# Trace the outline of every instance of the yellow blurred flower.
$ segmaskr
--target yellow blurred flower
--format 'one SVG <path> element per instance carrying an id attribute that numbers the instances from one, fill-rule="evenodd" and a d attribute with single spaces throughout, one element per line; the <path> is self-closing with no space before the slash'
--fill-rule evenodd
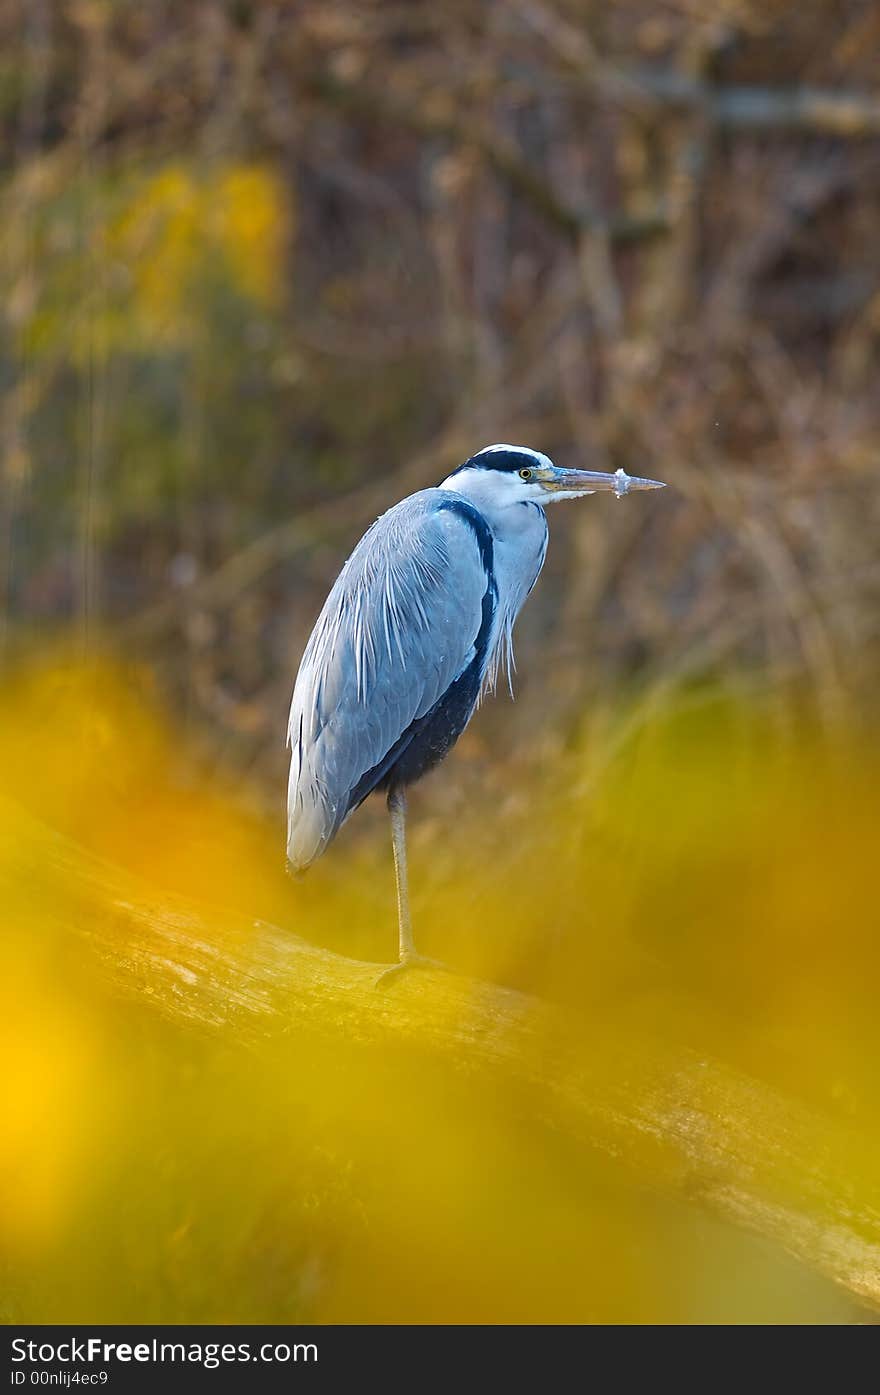
<path id="1" fill-rule="evenodd" d="M 202 169 L 174 161 L 150 172 L 71 182 L 63 169 L 51 171 L 39 190 L 33 221 L 38 249 L 39 279 L 11 265 L 10 300 L 25 307 L 16 319 L 28 350 L 67 348 L 75 358 L 112 352 L 190 346 L 204 322 L 204 295 L 229 292 L 263 312 L 270 312 L 284 293 L 286 251 L 293 227 L 289 195 L 273 168 L 251 163 L 228 164 Z M 26 250 L 32 266 L 33 247 Z"/>

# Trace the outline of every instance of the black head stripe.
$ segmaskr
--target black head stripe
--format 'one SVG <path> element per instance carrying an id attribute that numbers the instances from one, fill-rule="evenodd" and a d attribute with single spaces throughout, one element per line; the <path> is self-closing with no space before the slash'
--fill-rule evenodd
<path id="1" fill-rule="evenodd" d="M 477 453 L 462 464 L 453 474 L 469 469 L 482 469 L 506 472 L 516 472 L 524 468 L 536 468 L 541 462 L 533 451 L 525 448 L 510 447 L 505 449 L 487 448 Z"/>

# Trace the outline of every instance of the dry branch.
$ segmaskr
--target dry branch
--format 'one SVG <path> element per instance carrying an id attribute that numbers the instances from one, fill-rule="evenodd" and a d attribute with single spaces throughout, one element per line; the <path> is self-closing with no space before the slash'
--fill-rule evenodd
<path id="1" fill-rule="evenodd" d="M 809 88 L 715 87 L 678 70 L 617 69 L 592 59 L 586 65 L 576 52 L 568 56 L 591 87 L 644 118 L 678 108 L 700 112 L 715 126 L 741 130 L 790 129 L 854 138 L 880 134 L 880 99 L 857 93 Z M 473 113 L 461 114 L 453 108 L 401 100 L 388 91 L 339 81 L 326 72 L 311 75 L 308 85 L 311 96 L 352 116 L 396 125 L 425 138 L 442 138 L 478 152 L 500 180 L 538 216 L 578 247 L 585 237 L 598 233 L 617 245 L 651 240 L 669 231 L 674 219 L 668 209 L 660 207 L 644 215 L 619 214 L 607 217 L 589 209 L 575 207 L 559 196 L 551 184 L 524 160 L 515 144 L 477 120 Z"/>
<path id="2" fill-rule="evenodd" d="M 716 124 L 732 130 L 771 129 L 804 131 L 855 138 L 880 135 L 880 99 L 869 94 L 804 86 L 799 88 L 777 88 L 753 86 L 713 86 L 676 71 L 639 70 L 628 73 L 631 85 L 628 90 L 640 92 L 648 101 L 667 107 L 699 108 Z"/>
<path id="3" fill-rule="evenodd" d="M 0 852 L 0 887 L 31 885 L 43 908 L 63 929 L 89 945 L 114 991 L 142 1002 L 182 1028 L 224 1035 L 252 1048 L 290 1031 L 362 1046 L 397 1045 L 435 1053 L 450 1063 L 465 1062 L 470 1079 L 516 1085 L 521 1107 L 580 1146 L 609 1154 L 641 1185 L 694 1204 L 771 1240 L 869 1305 L 880 1309 L 880 1199 L 869 1182 L 856 1183 L 854 1160 L 869 1154 L 868 1144 L 837 1119 L 818 1114 L 724 1064 L 662 1041 L 587 1032 L 569 1013 L 509 989 L 441 973 L 412 976 L 385 993 L 375 987 L 378 966 L 332 954 L 275 926 L 194 905 L 146 887 L 16 810 L 16 836 Z"/>
<path id="4" fill-rule="evenodd" d="M 578 247 L 585 236 L 598 232 L 618 245 L 651 239 L 668 231 L 669 218 L 662 208 L 641 216 L 623 214 L 606 218 L 590 210 L 576 208 L 563 201 L 552 186 L 524 160 L 514 144 L 476 120 L 472 114 L 460 115 L 453 109 L 424 108 L 415 102 L 401 101 L 387 91 L 381 91 L 359 84 L 339 82 L 327 74 L 316 74 L 310 79 L 309 90 L 314 97 L 353 116 L 393 124 L 427 138 L 442 138 L 478 152 L 497 176 L 536 214 Z"/>
<path id="5" fill-rule="evenodd" d="M 546 41 L 557 60 L 576 73 L 580 83 L 610 103 L 641 117 L 673 108 L 700 109 L 714 124 L 732 129 L 791 129 L 849 137 L 880 135 L 880 99 L 871 93 L 806 86 L 795 88 L 712 84 L 682 69 L 667 67 L 622 66 L 595 50 L 585 29 L 568 21 L 551 7 L 529 0 L 514 0 L 514 7 L 526 25 Z"/>

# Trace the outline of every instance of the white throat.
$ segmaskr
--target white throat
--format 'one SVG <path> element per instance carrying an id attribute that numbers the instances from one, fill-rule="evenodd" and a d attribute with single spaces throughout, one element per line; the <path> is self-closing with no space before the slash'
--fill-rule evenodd
<path id="1" fill-rule="evenodd" d="M 530 501 L 531 491 L 517 475 L 476 468 L 469 468 L 458 471 L 443 481 L 439 487 L 461 494 L 475 504 L 490 520 L 500 512 Z M 534 503 L 540 498 L 541 490 L 536 486 Z"/>

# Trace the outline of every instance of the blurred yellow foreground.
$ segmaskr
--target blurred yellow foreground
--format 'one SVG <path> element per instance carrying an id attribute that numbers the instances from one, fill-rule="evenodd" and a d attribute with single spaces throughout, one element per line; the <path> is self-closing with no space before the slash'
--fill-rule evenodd
<path id="1" fill-rule="evenodd" d="M 394 1013 L 431 1003 L 431 980 L 376 994 L 374 1036 L 368 1048 L 341 1025 L 315 1037 L 277 1015 L 258 1050 L 229 1024 L 218 1032 L 150 1006 L 151 984 L 137 980 L 122 994 L 130 948 L 121 934 L 113 976 L 89 936 L 101 914 L 99 879 L 79 883 L 76 859 L 111 868 L 135 910 L 143 888 L 198 904 L 202 918 L 237 916 L 243 941 L 267 921 L 326 950 L 330 976 L 338 955 L 388 961 L 395 943 L 391 858 L 384 842 L 345 835 L 301 884 L 284 875 L 282 818 L 251 813 L 207 781 L 163 717 L 141 673 L 60 662 L 8 678 L 0 698 L 1 1035 L 7 1098 L 0 1120 L 0 1222 L 5 1322 L 611 1322 L 872 1321 L 856 1298 L 770 1241 L 714 1218 L 702 1204 L 700 1176 L 681 1180 L 648 1141 L 611 1157 L 534 1108 L 543 1081 L 550 1092 L 558 1065 L 535 1037 L 531 1095 L 474 1072 L 450 1022 L 448 1049 L 394 1037 Z M 460 972 L 539 996 L 595 1040 L 634 1043 L 622 1096 L 647 1088 L 630 1064 L 642 1047 L 651 1069 L 681 1048 L 782 1096 L 814 1122 L 816 1177 L 829 1165 L 828 1211 L 841 1184 L 857 1203 L 880 1187 L 880 940 L 876 925 L 877 765 L 862 752 L 817 739 L 808 725 L 702 694 L 640 719 L 634 715 L 555 762 L 527 798 L 491 820 L 483 808 L 466 824 L 418 833 L 419 805 L 430 808 L 430 782 L 415 803 L 412 867 L 419 945 Z M 760 1152 L 761 1119 L 717 1120 L 755 1138 Z M 34 837 L 46 836 L 46 879 L 34 874 Z M 856 1138 L 852 1157 L 826 1142 Z"/>

